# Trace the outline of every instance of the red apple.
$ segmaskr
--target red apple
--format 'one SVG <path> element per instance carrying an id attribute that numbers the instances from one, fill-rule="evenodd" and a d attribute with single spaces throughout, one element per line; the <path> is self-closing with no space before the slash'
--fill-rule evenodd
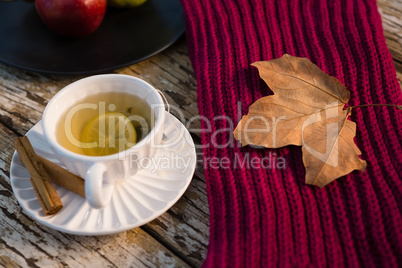
<path id="1" fill-rule="evenodd" d="M 60 35 L 72 37 L 82 37 L 93 32 L 98 28 L 102 21 L 106 10 L 107 0 L 35 0 L 36 9 L 43 22 L 54 32 Z"/>

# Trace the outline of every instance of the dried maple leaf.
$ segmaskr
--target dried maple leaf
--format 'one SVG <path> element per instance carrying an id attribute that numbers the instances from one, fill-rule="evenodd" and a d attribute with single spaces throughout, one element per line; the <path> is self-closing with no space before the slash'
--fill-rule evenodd
<path id="1" fill-rule="evenodd" d="M 302 145 L 303 161 L 306 171 L 306 183 L 322 187 L 336 179 L 355 170 L 364 171 L 367 163 L 359 158 L 360 151 L 353 141 L 356 131 L 356 124 L 347 119 L 350 114 L 349 110 L 344 110 L 344 106 L 349 101 L 350 92 L 334 77 L 327 75 L 307 59 L 295 57 L 285 54 L 283 57 L 269 61 L 252 63 L 258 69 L 261 77 L 275 94 L 261 98 L 251 105 L 248 113 L 238 124 L 234 132 L 235 138 L 241 142 L 243 146 L 249 144 L 262 146 L 270 148 L 278 148 L 289 145 Z"/>

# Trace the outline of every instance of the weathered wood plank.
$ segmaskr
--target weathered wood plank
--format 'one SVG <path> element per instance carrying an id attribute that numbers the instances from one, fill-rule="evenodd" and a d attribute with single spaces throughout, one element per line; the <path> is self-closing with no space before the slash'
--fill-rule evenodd
<path id="1" fill-rule="evenodd" d="M 402 73 L 402 1 L 398 0 L 377 0 L 377 3 L 382 20 L 383 27 L 387 45 L 389 49 L 394 60 L 394 64 L 398 72 Z"/>
<path id="2" fill-rule="evenodd" d="M 158 264 L 163 264 L 169 267 L 188 267 L 188 265 L 151 237 L 139 227 L 120 234 L 98 237 L 85 237 L 68 235 L 49 229 L 34 222 L 20 211 L 0 209 L 0 217 L 4 220 L 2 224 L 0 242 L 4 248 L 1 251 L 0 256 L 6 260 L 21 264 L 22 266 L 43 267 L 56 267 L 62 265 L 74 267 L 153 267 Z"/>

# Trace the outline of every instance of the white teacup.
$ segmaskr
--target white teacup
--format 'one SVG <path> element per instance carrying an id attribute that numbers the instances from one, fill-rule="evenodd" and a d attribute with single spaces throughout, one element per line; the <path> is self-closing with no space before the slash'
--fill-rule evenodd
<path id="1" fill-rule="evenodd" d="M 100 208 L 106 206 L 110 201 L 112 196 L 115 183 L 123 179 L 127 179 L 134 175 L 137 171 L 136 161 L 131 161 L 130 154 L 135 154 L 136 157 L 149 157 L 153 155 L 156 145 L 162 141 L 165 116 L 163 100 L 157 90 L 149 84 L 141 79 L 126 75 L 112 74 L 91 76 L 77 81 L 67 86 L 58 92 L 49 102 L 43 114 L 42 123 L 44 134 L 49 143 L 51 149 L 62 164 L 66 166 L 68 170 L 80 176 L 85 179 L 85 192 L 86 198 L 90 205 L 95 208 Z M 119 153 L 103 156 L 89 156 L 70 151 L 61 145 L 58 139 L 58 122 L 67 113 L 87 96 L 99 93 L 112 92 L 116 91 L 131 94 L 139 97 L 147 102 L 150 107 L 153 114 L 154 122 L 152 122 L 153 127 L 147 136 L 142 139 L 132 147 Z"/>

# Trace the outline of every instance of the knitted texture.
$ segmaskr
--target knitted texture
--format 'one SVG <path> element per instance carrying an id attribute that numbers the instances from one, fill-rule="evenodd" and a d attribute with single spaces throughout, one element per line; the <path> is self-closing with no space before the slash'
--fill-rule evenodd
<path id="1" fill-rule="evenodd" d="M 309 59 L 325 72 L 339 79 L 351 92 L 350 105 L 381 103 L 402 104 L 402 96 L 391 57 L 386 45 L 381 23 L 375 0 L 195 0 L 182 0 L 186 18 L 188 46 L 198 85 L 198 107 L 201 115 L 203 154 L 210 211 L 210 238 L 205 267 L 340 267 L 344 266 L 379 267 L 402 267 L 402 112 L 395 108 L 381 107 L 354 108 L 351 118 L 357 125 L 356 143 L 368 165 L 365 172 L 354 171 L 321 189 L 304 184 L 305 173 L 300 147 L 292 146 L 274 150 L 239 146 L 231 132 L 242 115 L 246 114 L 250 105 L 259 98 L 273 93 L 258 76 L 256 68 L 250 66 L 252 62 L 280 58 L 284 53 Z M 280 159 L 285 160 L 285 166 L 276 164 Z M 259 164 L 258 159 L 271 159 Z"/>

